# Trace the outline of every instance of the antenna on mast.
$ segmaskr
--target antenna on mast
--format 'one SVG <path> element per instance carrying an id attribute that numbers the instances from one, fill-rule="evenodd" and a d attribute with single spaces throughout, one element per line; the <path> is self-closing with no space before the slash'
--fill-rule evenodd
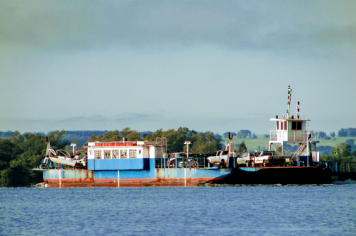
<path id="1" fill-rule="evenodd" d="M 289 84 L 288 89 L 288 101 L 287 106 L 288 104 L 287 115 L 287 119 L 291 118 L 290 117 L 290 112 L 289 114 L 290 110 L 290 106 L 292 93 L 292 90 Z"/>

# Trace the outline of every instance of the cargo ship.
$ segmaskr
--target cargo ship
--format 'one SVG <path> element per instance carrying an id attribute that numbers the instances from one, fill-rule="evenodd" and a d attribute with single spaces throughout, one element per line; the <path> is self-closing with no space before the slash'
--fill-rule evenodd
<path id="1" fill-rule="evenodd" d="M 130 187 L 153 186 L 193 186 L 221 179 L 232 173 L 232 168 L 227 167 L 223 168 L 216 166 L 210 166 L 205 157 L 196 156 L 176 157 L 172 158 L 166 154 L 166 143 L 162 142 L 148 141 L 123 141 L 119 142 L 89 142 L 87 148 L 87 156 L 81 159 L 77 160 L 75 158 L 56 156 L 56 151 L 49 149 L 54 155 L 48 155 L 48 159 L 42 166 L 44 181 L 51 187 Z M 67 159 L 66 161 L 71 163 L 71 167 L 62 160 Z M 87 157 L 87 161 L 83 160 Z"/>
<path id="2" fill-rule="evenodd" d="M 330 174 L 318 166 L 320 153 L 316 151 L 319 136 L 317 131 L 310 131 L 308 126 L 309 118 L 299 118 L 299 102 L 296 103 L 296 117 L 290 115 L 290 108 L 292 91 L 288 85 L 288 103 L 287 113 L 280 118 L 277 116 L 269 120 L 275 122 L 275 130 L 270 130 L 268 151 L 266 152 L 244 154 L 236 155 L 233 149 L 233 137 L 229 135 L 230 140 L 226 145 L 224 151 L 218 151 L 214 157 L 201 154 L 189 154 L 189 142 L 184 142 L 187 146 L 187 154 L 167 154 L 167 139 L 158 137 L 156 141 L 131 141 L 109 142 L 88 142 L 87 152 L 84 157 L 72 157 L 51 149 L 49 144 L 45 161 L 38 170 L 43 171 L 44 182 L 51 187 L 131 187 L 154 186 L 197 186 L 211 183 L 244 184 L 313 184 L 326 183 L 330 182 Z M 298 145 L 297 151 L 292 152 L 286 149 L 292 145 Z M 218 160 L 221 158 L 220 163 L 213 163 L 212 160 Z"/>

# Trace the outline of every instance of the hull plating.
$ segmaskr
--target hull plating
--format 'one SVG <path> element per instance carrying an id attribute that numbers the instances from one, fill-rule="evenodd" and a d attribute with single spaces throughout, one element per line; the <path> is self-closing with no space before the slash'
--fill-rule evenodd
<path id="1" fill-rule="evenodd" d="M 132 187 L 149 186 L 194 186 L 199 184 L 218 180 L 227 176 L 231 173 L 232 169 L 230 168 L 155 168 L 154 159 L 150 159 L 150 168 L 147 170 L 97 170 L 75 169 L 47 169 L 43 171 L 43 175 L 44 181 L 48 183 L 51 187 L 102 187 L 109 187 L 128 186 Z"/>
<path id="2" fill-rule="evenodd" d="M 319 168 L 313 167 L 259 167 L 221 168 L 155 168 L 155 159 L 149 159 L 149 168 L 146 170 L 97 170 L 75 169 L 47 169 L 43 170 L 43 176 L 44 180 L 51 187 L 131 187 L 154 186 L 195 186 L 206 183 L 248 184 L 307 184 L 330 183 L 330 173 Z"/>
<path id="3" fill-rule="evenodd" d="M 184 168 L 178 168 L 162 169 L 156 168 L 150 171 L 97 171 L 74 169 L 54 169 L 44 170 L 43 176 L 45 182 L 49 183 L 51 187 L 80 187 L 78 186 L 87 187 L 123 187 L 125 186 L 130 187 L 153 186 L 193 186 L 209 182 L 218 180 L 227 176 L 231 173 L 231 169 L 206 169 Z"/>

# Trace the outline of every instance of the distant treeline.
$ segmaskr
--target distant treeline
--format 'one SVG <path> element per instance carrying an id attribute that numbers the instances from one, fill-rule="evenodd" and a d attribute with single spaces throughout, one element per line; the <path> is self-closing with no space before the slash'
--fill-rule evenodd
<path id="1" fill-rule="evenodd" d="M 113 131 L 103 130 L 78 130 L 76 131 L 65 131 L 65 133 L 62 138 L 65 141 L 72 143 L 72 142 L 76 143 L 78 147 L 82 147 L 93 135 L 96 136 L 104 135 L 106 133 L 111 132 Z M 0 139 L 3 138 L 11 138 L 16 131 L 8 131 L 4 132 L 0 131 Z M 153 134 L 155 132 L 149 131 L 141 131 L 143 132 L 134 131 L 137 132 L 140 137 L 140 139 L 144 139 L 145 136 Z M 44 137 L 50 134 L 51 132 L 46 133 L 42 132 L 33 132 L 32 134 L 40 135 Z M 220 139 L 223 137 L 222 136 L 218 134 L 214 134 L 215 139 Z M 22 134 L 26 136 L 27 133 Z M 121 139 L 122 141 L 122 136 Z"/>
<path id="2" fill-rule="evenodd" d="M 11 138 L 14 133 L 18 131 L 5 131 L 7 132 L 0 131 L 0 138 Z M 38 134 L 42 136 L 46 136 L 47 134 L 43 132 L 29 132 L 32 134 Z M 27 134 L 28 133 L 24 133 L 23 135 Z M 48 134 L 50 133 L 49 131 Z"/>
<path id="3" fill-rule="evenodd" d="M 80 147 L 84 145 L 89 139 L 93 135 L 98 136 L 108 132 L 108 130 L 79 130 L 75 131 L 66 131 L 62 139 L 71 142 L 75 142 Z M 240 130 L 237 132 L 230 132 L 234 136 L 240 139 L 248 138 L 255 139 L 257 138 L 256 134 L 251 132 L 250 130 Z M 356 128 L 347 128 L 349 129 L 341 128 L 337 133 L 337 137 L 356 137 Z M 326 132 L 320 131 L 318 136 L 323 139 L 329 140 L 336 136 L 335 132 L 331 132 L 328 136 Z M 0 131 L 0 138 L 11 138 L 14 132 L 12 131 L 8 131 L 4 132 Z M 215 139 L 228 138 L 229 131 L 222 134 L 222 135 L 218 134 L 214 134 Z M 143 139 L 144 135 L 152 134 L 152 131 L 146 131 L 140 132 L 136 131 L 140 136 L 141 139 Z M 39 134 L 43 136 L 47 136 L 50 132 L 49 133 L 39 132 L 35 132 L 31 134 Z M 265 134 L 264 137 L 269 139 L 269 135 Z M 354 143 L 350 143 L 351 146 Z M 25 135 L 26 133 L 22 134 Z M 354 139 L 349 139 L 352 140 Z M 353 141 L 348 141 L 351 142 Z"/>
<path id="4" fill-rule="evenodd" d="M 240 139 L 247 138 L 255 139 L 258 137 L 255 134 L 248 130 L 241 130 L 236 133 L 234 132 L 228 132 L 223 133 L 223 137 L 226 138 L 228 138 L 229 133 L 230 133 L 234 136 L 235 136 Z"/>
<path id="5" fill-rule="evenodd" d="M 340 137 L 356 137 L 356 128 L 347 128 L 349 129 L 342 128 L 337 132 L 337 136 Z M 329 135 L 329 136 L 324 132 L 320 131 L 319 133 L 319 137 L 324 139 L 329 140 L 332 138 L 336 137 L 336 136 L 335 132 L 331 132 Z"/>
<path id="6" fill-rule="evenodd" d="M 356 137 L 356 128 L 350 128 L 346 129 L 342 128 L 342 129 L 338 131 L 338 136 L 341 137 Z"/>

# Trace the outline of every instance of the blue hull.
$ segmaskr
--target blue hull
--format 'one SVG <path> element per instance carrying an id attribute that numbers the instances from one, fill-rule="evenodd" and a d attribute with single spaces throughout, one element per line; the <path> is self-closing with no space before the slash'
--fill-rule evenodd
<path id="1" fill-rule="evenodd" d="M 233 168 L 155 168 L 155 159 L 144 158 L 143 160 L 136 160 L 127 165 L 123 165 L 119 168 L 109 164 L 110 162 L 105 163 L 101 162 L 100 167 L 97 162 L 94 168 L 94 163 L 88 165 L 88 169 L 47 169 L 43 170 L 43 175 L 44 181 L 48 183 L 53 187 L 91 187 L 100 186 L 104 187 L 135 186 L 139 187 L 140 186 L 192 186 L 221 179 L 231 174 Z"/>

